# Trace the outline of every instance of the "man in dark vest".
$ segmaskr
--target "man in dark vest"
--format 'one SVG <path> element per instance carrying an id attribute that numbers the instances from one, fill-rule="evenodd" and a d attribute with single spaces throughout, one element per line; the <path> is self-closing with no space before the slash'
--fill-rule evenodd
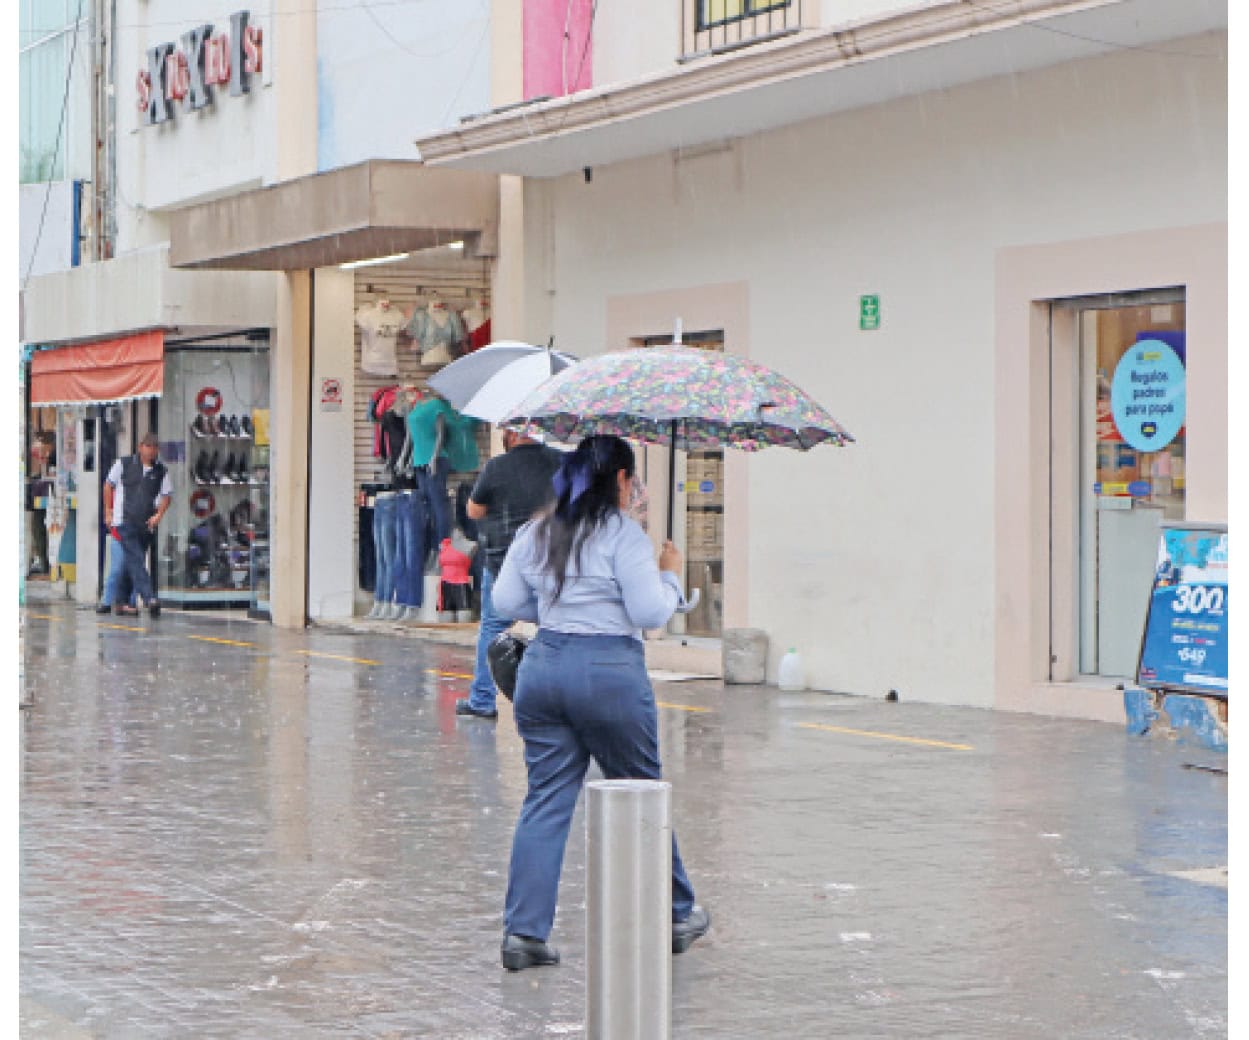
<path id="1" fill-rule="evenodd" d="M 154 433 L 147 433 L 141 438 L 137 454 L 115 462 L 106 479 L 103 493 L 106 517 L 110 526 L 110 534 L 120 543 L 125 570 L 135 591 L 154 617 L 159 615 L 160 609 L 146 565 L 146 557 L 159 521 L 171 503 L 172 485 L 166 468 L 158 459 L 158 439 Z M 137 615 L 137 609 L 123 602 L 113 603 L 114 612 L 123 615 Z"/>

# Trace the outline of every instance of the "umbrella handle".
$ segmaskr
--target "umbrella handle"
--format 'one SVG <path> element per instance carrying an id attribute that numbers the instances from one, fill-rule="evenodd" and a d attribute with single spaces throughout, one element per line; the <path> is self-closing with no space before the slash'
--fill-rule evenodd
<path id="1" fill-rule="evenodd" d="M 686 614 L 696 609 L 701 599 L 701 589 L 696 586 L 684 604 L 677 607 L 675 613 L 682 614 Z"/>

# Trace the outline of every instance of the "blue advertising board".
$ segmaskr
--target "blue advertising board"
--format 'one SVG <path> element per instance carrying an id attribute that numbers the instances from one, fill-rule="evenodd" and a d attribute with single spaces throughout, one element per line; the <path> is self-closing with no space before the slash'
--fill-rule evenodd
<path id="1" fill-rule="evenodd" d="M 1141 687 L 1186 690 L 1226 696 L 1228 687 L 1228 546 L 1226 525 L 1164 522 L 1136 678 Z"/>

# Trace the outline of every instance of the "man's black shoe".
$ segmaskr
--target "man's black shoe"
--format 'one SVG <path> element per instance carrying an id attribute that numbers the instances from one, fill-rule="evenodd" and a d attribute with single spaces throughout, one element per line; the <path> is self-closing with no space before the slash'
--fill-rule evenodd
<path id="1" fill-rule="evenodd" d="M 161 610 L 161 606 L 158 600 L 154 599 L 149 604 L 150 617 L 156 617 L 160 616 Z"/>
<path id="2" fill-rule="evenodd" d="M 95 613 L 102 615 L 110 614 L 112 612 L 112 608 L 111 604 L 105 603 L 99 603 L 95 609 Z"/>
<path id="3" fill-rule="evenodd" d="M 538 939 L 514 935 L 506 935 L 501 946 L 501 957 L 503 966 L 509 971 L 519 971 L 529 967 L 555 965 L 560 962 L 560 956 L 557 949 Z"/>
<path id="4" fill-rule="evenodd" d="M 708 911 L 696 905 L 686 919 L 680 922 L 674 922 L 672 928 L 672 950 L 673 954 L 679 954 L 688 949 L 691 944 L 706 933 L 710 926 L 710 916 Z"/>
<path id="5" fill-rule="evenodd" d="M 497 719 L 498 715 L 498 711 L 482 711 L 472 707 L 470 700 L 466 699 L 457 699 L 455 707 L 455 714 L 463 716 L 471 716 L 489 719 Z"/>

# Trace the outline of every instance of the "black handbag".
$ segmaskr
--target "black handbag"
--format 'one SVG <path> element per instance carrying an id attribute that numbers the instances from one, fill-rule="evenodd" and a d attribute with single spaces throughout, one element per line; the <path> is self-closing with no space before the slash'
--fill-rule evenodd
<path id="1" fill-rule="evenodd" d="M 506 631 L 501 633 L 493 639 L 487 649 L 487 658 L 491 675 L 500 692 L 510 701 L 513 699 L 519 665 L 530 640 Z"/>

